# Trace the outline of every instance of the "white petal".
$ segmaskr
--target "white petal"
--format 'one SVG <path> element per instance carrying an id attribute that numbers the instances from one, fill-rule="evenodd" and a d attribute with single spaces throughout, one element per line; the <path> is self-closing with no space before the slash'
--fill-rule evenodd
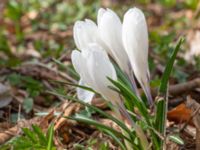
<path id="1" fill-rule="evenodd" d="M 113 101 L 118 101 L 119 99 L 119 97 L 117 93 L 107 87 L 112 85 L 108 79 L 106 78 L 108 77 L 113 78 L 111 79 L 116 80 L 117 78 L 115 70 L 113 66 L 108 57 L 107 53 L 101 49 L 98 45 L 97 45 L 94 44 L 89 46 L 91 54 L 88 58 L 88 67 L 90 74 L 90 76 L 92 76 L 94 83 L 95 81 L 96 91 L 97 91 L 108 100 Z"/>
<path id="2" fill-rule="evenodd" d="M 77 95 L 80 100 L 82 100 L 87 103 L 91 103 L 92 100 L 94 96 L 94 93 L 90 91 L 86 90 L 82 88 L 77 88 Z M 81 79 L 79 82 L 79 85 L 86 86 L 87 86 Z"/>
<path id="3" fill-rule="evenodd" d="M 77 50 L 73 50 L 71 54 L 71 59 L 73 66 L 77 73 L 81 76 L 82 72 L 83 72 L 82 67 L 80 61 L 82 60 L 81 55 L 81 53 Z"/>
<path id="4" fill-rule="evenodd" d="M 77 48 L 80 49 L 81 49 L 81 44 L 80 41 L 81 43 L 80 39 L 79 34 L 82 27 L 83 22 L 81 21 L 76 21 L 73 28 L 73 37 Z"/>
<path id="5" fill-rule="evenodd" d="M 86 62 L 87 62 L 86 58 L 88 57 L 89 53 L 87 53 L 87 51 L 83 53 L 84 52 L 80 52 L 76 50 L 72 51 L 71 57 L 72 63 L 76 71 L 80 76 L 80 77 L 83 81 L 85 83 L 89 86 L 92 84 L 92 81 L 87 70 Z"/>
<path id="6" fill-rule="evenodd" d="M 98 11 L 97 20 L 97 24 L 100 24 L 101 19 L 103 15 L 106 11 L 104 8 L 100 8 Z"/>
<path id="7" fill-rule="evenodd" d="M 124 16 L 122 31 L 122 33 L 123 43 L 126 51 L 129 57 L 130 62 L 135 75 L 140 84 L 147 94 L 147 86 L 149 86 L 149 77 L 148 58 L 148 34 L 146 22 L 144 15 L 141 10 L 137 8 L 133 8 L 133 9 L 128 10 Z"/>
<path id="8" fill-rule="evenodd" d="M 87 19 L 84 21 L 77 21 L 74 26 L 73 30 L 73 34 L 74 40 L 76 45 L 79 50 L 85 49 L 89 43 L 91 43 L 96 42 L 96 41 L 98 37 L 98 30 L 96 24 L 91 20 Z"/>
<path id="9" fill-rule="evenodd" d="M 115 61 L 116 61 L 121 68 L 121 69 L 127 73 L 129 71 L 128 66 L 128 57 L 124 50 L 124 46 L 123 48 L 121 33 L 122 35 L 122 26 L 121 22 L 119 18 L 112 10 L 108 9 L 105 12 L 98 16 L 102 16 L 99 18 L 101 18 L 99 22 L 98 27 L 101 38 L 105 44 L 106 44 L 110 51 L 109 51 L 111 56 L 113 56 Z"/>
<path id="10" fill-rule="evenodd" d="M 125 49 L 128 55 L 133 69 L 137 79 L 138 79 L 141 84 L 141 80 L 147 80 L 145 79 L 148 74 L 149 71 L 148 66 L 148 35 L 146 22 L 143 13 L 138 8 L 134 8 L 132 9 L 131 9 L 126 13 L 124 17 L 123 28 L 123 41 Z"/>

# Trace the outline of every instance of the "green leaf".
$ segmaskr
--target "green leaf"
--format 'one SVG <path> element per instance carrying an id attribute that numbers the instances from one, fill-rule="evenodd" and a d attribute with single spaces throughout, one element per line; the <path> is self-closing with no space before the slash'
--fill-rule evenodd
<path id="1" fill-rule="evenodd" d="M 165 118 L 163 117 L 166 112 L 165 110 L 166 106 L 165 100 L 164 98 L 160 98 L 156 103 L 156 117 L 155 126 L 158 132 L 159 131 L 161 133 L 163 133 L 165 127 L 164 122 L 165 122 Z"/>
<path id="2" fill-rule="evenodd" d="M 81 85 L 73 83 L 66 82 L 62 81 L 52 80 L 48 80 L 51 82 L 56 82 L 61 84 L 73 86 L 81 88 L 95 93 L 96 94 L 100 94 L 98 93 L 91 88 L 86 86 Z"/>
<path id="3" fill-rule="evenodd" d="M 54 58 L 51 59 L 55 62 L 55 63 L 59 65 L 59 66 L 62 70 L 66 70 L 67 66 L 60 61 Z"/>
<path id="4" fill-rule="evenodd" d="M 37 140 L 35 139 L 37 139 L 35 135 L 30 129 L 26 128 L 22 128 L 22 129 L 24 133 L 33 143 L 37 143 Z"/>
<path id="5" fill-rule="evenodd" d="M 96 112 L 97 112 L 103 116 L 113 121 L 118 125 L 129 134 L 132 135 L 130 134 L 131 132 L 123 122 L 112 116 L 107 113 L 106 113 L 100 109 L 96 107 L 84 102 L 84 101 L 79 100 L 73 97 L 65 95 L 63 95 L 53 92 L 49 91 L 51 92 L 47 92 L 52 94 L 58 96 L 68 99 L 69 99 L 75 102 L 79 103 L 92 109 Z"/>
<path id="6" fill-rule="evenodd" d="M 108 78 L 112 83 L 114 86 L 118 88 L 118 89 L 122 92 L 118 94 L 121 94 L 130 101 L 132 102 L 132 109 L 129 111 L 133 111 L 134 110 L 134 106 L 138 108 L 138 109 L 142 115 L 146 120 L 147 122 L 151 122 L 149 121 L 148 110 L 143 101 L 142 101 L 128 88 L 124 85 L 123 84 L 123 83 L 119 81 L 115 81 L 110 78 Z"/>
<path id="7" fill-rule="evenodd" d="M 53 148 L 53 140 L 54 130 L 54 126 L 55 125 L 51 124 L 47 132 L 47 141 L 48 139 L 47 144 L 48 142 L 47 146 L 47 150 L 52 150 Z"/>
<path id="8" fill-rule="evenodd" d="M 7 76 L 9 77 L 7 77 L 11 85 L 16 86 L 14 85 L 19 85 L 21 82 L 21 75 L 19 74 L 14 73 L 9 75 Z"/>
<path id="9" fill-rule="evenodd" d="M 176 56 L 180 48 L 180 47 L 184 40 L 185 39 L 181 38 L 180 39 L 173 52 L 171 56 L 169 61 L 168 62 L 163 74 L 161 81 L 160 88 L 159 87 L 159 92 L 161 95 L 165 95 L 167 91 L 168 82 L 170 75 L 171 72 L 173 67 L 174 61 L 175 63 Z"/>
<path id="10" fill-rule="evenodd" d="M 118 80 L 120 80 L 122 82 L 126 85 L 128 85 L 126 86 L 130 89 L 132 89 L 132 86 L 129 80 L 128 79 L 128 78 L 116 64 L 113 64 L 115 68 L 117 74 Z"/>
<path id="11" fill-rule="evenodd" d="M 156 104 L 156 108 L 155 123 L 155 127 L 158 132 L 161 133 L 162 136 L 164 136 L 165 130 L 165 119 L 167 111 L 166 108 L 166 101 L 162 96 L 161 98 L 157 100 Z M 162 147 L 163 143 L 163 140 L 158 137 L 158 139 L 160 147 Z"/>
<path id="12" fill-rule="evenodd" d="M 181 37 L 175 48 L 171 56 L 169 61 L 168 62 L 161 80 L 161 82 L 159 90 L 159 94 L 160 96 L 156 103 L 156 109 L 155 122 L 155 126 L 159 133 L 161 133 L 162 136 L 166 136 L 165 135 L 166 126 L 165 128 L 166 121 L 166 117 L 167 109 L 168 99 L 167 95 L 168 91 L 168 82 L 175 60 L 177 54 L 183 41 L 185 41 Z M 162 147 L 163 143 L 162 139 L 161 139 L 158 137 L 160 147 Z"/>
<path id="13" fill-rule="evenodd" d="M 119 90 L 122 92 L 118 94 L 120 94 L 123 95 L 125 99 L 129 99 L 128 100 L 133 102 L 133 107 L 135 106 L 139 111 L 141 115 L 144 118 L 145 122 L 149 125 L 147 126 L 153 127 L 153 125 L 151 121 L 150 120 L 151 116 L 149 116 L 148 109 L 142 100 L 137 97 L 133 92 L 119 81 L 115 81 L 110 78 L 107 78 L 114 84 L 112 85 L 116 85 L 114 86 L 120 89 Z M 157 141 L 157 137 L 153 131 L 151 130 L 150 130 L 154 145 L 154 146 L 158 148 L 159 146 Z M 135 109 L 133 108 L 129 111 L 133 111 Z"/>
<path id="14" fill-rule="evenodd" d="M 183 145 L 184 145 L 184 141 L 181 139 L 179 135 L 170 135 L 169 138 L 170 140 L 178 144 Z"/>
<path id="15" fill-rule="evenodd" d="M 24 102 L 23 103 L 23 108 L 27 114 L 28 113 L 33 109 L 33 99 L 31 98 L 25 98 Z"/>
<path id="16" fill-rule="evenodd" d="M 40 127 L 36 125 L 32 125 L 33 131 L 37 134 L 39 141 L 41 145 L 46 145 L 47 144 L 47 140 L 45 136 Z"/>
<path id="17" fill-rule="evenodd" d="M 109 150 L 109 147 L 107 142 L 104 142 L 103 144 L 102 142 L 99 148 L 99 150 Z"/>
<path id="18" fill-rule="evenodd" d="M 122 149 L 123 150 L 127 150 L 124 144 L 120 141 L 118 137 L 108 130 L 104 129 L 103 128 L 103 132 L 104 132 L 112 137 L 112 138 Z"/>
<path id="19" fill-rule="evenodd" d="M 78 114 L 73 117 L 67 117 L 67 118 L 81 122 L 91 125 L 93 125 L 98 128 L 100 129 L 104 129 L 108 130 L 113 133 L 119 136 L 119 137 L 127 139 L 129 141 L 131 140 L 126 137 L 121 133 L 117 131 L 112 128 L 102 124 L 94 120 L 79 114 Z"/>

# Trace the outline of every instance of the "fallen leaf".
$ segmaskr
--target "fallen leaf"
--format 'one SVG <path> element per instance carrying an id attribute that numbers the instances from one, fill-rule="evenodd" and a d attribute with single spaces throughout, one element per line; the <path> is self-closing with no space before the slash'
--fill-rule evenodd
<path id="1" fill-rule="evenodd" d="M 183 103 L 179 105 L 178 106 L 168 112 L 167 115 L 168 120 L 173 121 L 177 123 L 181 123 L 186 122 L 190 119 L 192 111 L 190 110 L 192 109 L 187 108 L 185 104 Z M 191 124 L 193 124 L 191 120 L 190 123 Z"/>

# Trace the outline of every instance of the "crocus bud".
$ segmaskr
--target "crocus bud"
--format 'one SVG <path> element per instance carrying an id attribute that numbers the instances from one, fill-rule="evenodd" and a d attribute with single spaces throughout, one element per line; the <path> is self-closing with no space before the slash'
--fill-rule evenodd
<path id="1" fill-rule="evenodd" d="M 132 68 L 136 77 L 144 91 L 151 104 L 152 102 L 152 98 L 150 92 L 149 83 L 150 73 L 149 75 L 148 58 L 148 35 L 147 26 L 146 22 L 145 17 L 141 10 L 137 8 L 133 8 L 128 10 L 124 16 L 123 23 L 122 31 L 123 43 L 128 56 L 131 63 Z"/>
<path id="2" fill-rule="evenodd" d="M 79 50 L 85 49 L 88 45 L 88 44 L 93 43 L 98 41 L 98 30 L 96 24 L 91 20 L 87 19 L 84 21 L 76 21 L 76 23 L 74 25 L 73 30 L 73 34 L 74 40 L 76 45 Z"/>
<path id="3" fill-rule="evenodd" d="M 97 17 L 98 23 L 98 27 L 100 36 L 103 41 L 107 46 L 109 49 L 111 54 L 114 58 L 114 59 L 118 64 L 123 71 L 127 73 L 128 71 L 129 73 L 129 68 L 128 63 L 129 63 L 127 54 L 124 52 L 124 48 L 122 42 L 122 25 L 120 20 L 118 16 L 112 10 L 108 9 L 104 10 L 106 9 L 101 8 L 98 12 L 98 19 Z"/>
<path id="4" fill-rule="evenodd" d="M 83 50 L 88 47 L 88 44 L 95 43 L 99 45 L 106 51 L 109 53 L 111 53 L 108 51 L 110 51 L 103 41 L 101 40 L 97 26 L 93 21 L 89 19 L 85 19 L 85 21 L 76 21 L 76 22 L 73 29 L 73 35 L 76 46 L 79 50 Z"/>
<path id="5" fill-rule="evenodd" d="M 81 84 L 83 84 L 89 87 L 90 87 L 101 94 L 105 99 L 115 103 L 115 102 L 119 100 L 119 97 L 117 93 L 109 88 L 108 86 L 112 85 L 108 79 L 106 78 L 109 77 L 114 80 L 118 79 L 117 78 L 115 70 L 113 66 L 108 57 L 107 53 L 101 47 L 96 44 L 89 44 L 88 47 L 81 52 L 74 50 L 72 53 L 72 57 L 71 55 L 73 65 L 75 69 L 80 76 L 81 80 Z M 78 95 L 79 97 L 83 97 L 88 96 L 90 99 L 90 101 L 87 98 L 87 102 L 91 101 L 91 94 L 85 93 L 87 94 L 84 93 L 85 90 L 80 92 L 80 88 L 78 92 L 84 94 L 82 95 Z"/>
<path id="6" fill-rule="evenodd" d="M 98 27 L 99 33 L 102 40 L 108 48 L 107 52 L 111 55 L 116 62 L 124 73 L 127 75 L 130 80 L 132 84 L 132 87 L 136 94 L 139 96 L 137 89 L 137 88 L 134 77 L 133 78 L 133 73 L 130 67 L 130 62 L 129 62 L 127 54 L 123 46 L 122 39 L 122 25 L 120 20 L 118 16 L 113 11 L 109 9 L 105 9 L 101 8 L 98 12 L 98 19 L 97 17 Z"/>

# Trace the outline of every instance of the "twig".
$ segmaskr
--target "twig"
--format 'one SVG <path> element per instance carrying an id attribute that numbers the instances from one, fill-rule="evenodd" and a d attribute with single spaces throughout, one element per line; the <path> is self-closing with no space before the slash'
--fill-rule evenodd
<path id="1" fill-rule="evenodd" d="M 183 83 L 181 83 L 169 86 L 169 94 L 174 95 L 179 95 L 179 94 L 193 90 L 196 88 L 200 87 L 200 78 L 195 78 L 197 79 L 194 79 L 190 81 Z M 157 89 L 151 89 L 151 92 L 153 96 L 157 96 Z"/>
<path id="2" fill-rule="evenodd" d="M 194 89 L 198 87 L 200 87 L 200 78 L 196 78 L 196 79 L 183 83 L 178 84 L 174 85 L 171 85 L 169 88 L 169 93 L 173 95 L 177 95 L 184 92 L 193 90 Z"/>

